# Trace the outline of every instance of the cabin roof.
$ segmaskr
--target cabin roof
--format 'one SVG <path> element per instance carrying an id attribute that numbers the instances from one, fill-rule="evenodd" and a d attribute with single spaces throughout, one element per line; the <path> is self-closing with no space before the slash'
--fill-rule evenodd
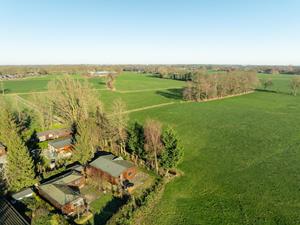
<path id="1" fill-rule="evenodd" d="M 13 206 L 12 204 L 3 197 L 0 196 L 0 220 L 1 224 L 6 225 L 30 225 Z"/>
<path id="2" fill-rule="evenodd" d="M 91 166 L 101 170 L 108 173 L 109 174 L 114 177 L 118 177 L 125 171 L 129 168 L 133 167 L 135 165 L 134 164 L 119 157 L 119 158 L 111 154 L 108 155 L 100 156 L 89 164 Z"/>
<path id="3" fill-rule="evenodd" d="M 72 172 L 63 175 L 47 182 L 41 185 L 40 185 L 39 189 L 46 193 L 46 194 L 61 205 L 64 205 L 76 199 L 80 196 L 78 191 L 76 189 L 69 186 L 67 185 L 74 181 L 83 177 L 82 176 L 79 172 L 72 171 Z"/>
<path id="4" fill-rule="evenodd" d="M 48 143 L 48 144 L 52 146 L 56 149 L 62 148 L 68 146 L 72 145 L 72 138 L 70 137 L 71 138 L 66 138 L 52 141 Z"/>
<path id="5" fill-rule="evenodd" d="M 67 128 L 60 128 L 62 129 L 57 129 L 49 130 L 41 132 L 38 132 L 37 135 L 39 137 L 47 135 L 52 134 L 64 133 L 69 132 L 71 133 L 71 130 Z"/>

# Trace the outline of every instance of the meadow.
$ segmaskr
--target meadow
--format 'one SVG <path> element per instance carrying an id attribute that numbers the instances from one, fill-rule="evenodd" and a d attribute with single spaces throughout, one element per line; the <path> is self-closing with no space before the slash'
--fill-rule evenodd
<path id="1" fill-rule="evenodd" d="M 125 73 L 118 78 L 116 83 L 117 91 L 113 92 L 105 90 L 104 81 L 98 78 L 90 80 L 99 93 L 104 104 L 108 109 L 113 99 L 120 98 L 125 101 L 129 110 L 140 109 L 129 114 L 131 121 L 137 120 L 141 122 L 148 118 L 155 118 L 164 124 L 173 126 L 179 134 L 185 149 L 185 156 L 179 168 L 185 174 L 167 185 L 162 198 L 157 205 L 149 215 L 145 215 L 144 224 L 300 224 L 300 172 L 300 96 L 295 97 L 290 95 L 288 86 L 291 76 L 285 75 L 267 75 L 259 74 L 260 78 L 271 76 L 275 85 L 268 90 L 226 99 L 202 103 L 185 103 L 180 100 L 180 89 L 184 86 L 185 82 L 155 78 L 149 75 L 142 75 L 131 73 Z M 22 85 L 23 80 L 10 85 L 11 93 L 23 93 L 30 89 L 30 84 Z M 33 80 L 31 91 L 42 90 L 51 78 L 47 80 Z M 19 95 L 30 102 L 30 93 Z M 158 108 L 144 108 L 156 104 Z M 158 105 L 166 103 L 174 103 L 169 105 Z"/>

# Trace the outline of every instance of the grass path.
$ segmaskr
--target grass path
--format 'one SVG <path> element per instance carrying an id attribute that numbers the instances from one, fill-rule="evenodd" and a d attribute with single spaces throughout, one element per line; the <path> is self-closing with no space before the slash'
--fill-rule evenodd
<path id="1" fill-rule="evenodd" d="M 177 103 L 175 102 L 167 102 L 169 103 L 165 103 L 154 105 L 143 107 L 130 110 L 124 112 L 124 114 L 128 114 L 134 112 L 142 111 L 155 108 L 166 106 L 171 105 Z"/>

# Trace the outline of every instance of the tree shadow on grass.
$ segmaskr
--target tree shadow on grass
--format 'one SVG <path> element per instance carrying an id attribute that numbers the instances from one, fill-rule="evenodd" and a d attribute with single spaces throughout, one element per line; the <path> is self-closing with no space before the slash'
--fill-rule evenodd
<path id="1" fill-rule="evenodd" d="M 105 207 L 99 212 L 94 215 L 94 224 L 100 225 L 104 225 L 118 210 L 124 203 L 125 205 L 126 200 L 121 198 L 114 197 L 111 201 L 107 203 Z"/>
<path id="2" fill-rule="evenodd" d="M 255 91 L 269 93 L 273 93 L 286 95 L 290 95 L 290 93 L 281 91 L 279 90 L 275 90 L 261 89 L 257 88 L 259 89 L 255 89 Z"/>
<path id="3" fill-rule="evenodd" d="M 181 88 L 176 88 L 172 89 L 169 89 L 161 91 L 160 89 L 160 91 L 156 91 L 156 94 L 158 94 L 162 96 L 170 99 L 179 100 L 183 99 L 183 89 Z"/>

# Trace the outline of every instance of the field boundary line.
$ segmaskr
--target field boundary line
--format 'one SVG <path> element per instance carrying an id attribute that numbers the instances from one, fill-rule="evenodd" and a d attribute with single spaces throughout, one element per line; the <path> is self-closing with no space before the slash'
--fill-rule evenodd
<path id="1" fill-rule="evenodd" d="M 157 108 L 169 105 L 175 104 L 177 102 L 170 102 L 166 103 L 163 103 L 155 105 L 147 106 L 143 107 L 130 110 L 124 111 L 123 114 L 128 114 L 134 112 L 142 111 L 150 109 Z"/>
<path id="2" fill-rule="evenodd" d="M 134 93 L 143 92 L 154 91 L 165 90 L 177 88 L 179 89 L 183 87 L 167 87 L 165 88 L 159 88 L 145 89 L 129 90 L 117 90 L 114 92 L 123 93 Z"/>

